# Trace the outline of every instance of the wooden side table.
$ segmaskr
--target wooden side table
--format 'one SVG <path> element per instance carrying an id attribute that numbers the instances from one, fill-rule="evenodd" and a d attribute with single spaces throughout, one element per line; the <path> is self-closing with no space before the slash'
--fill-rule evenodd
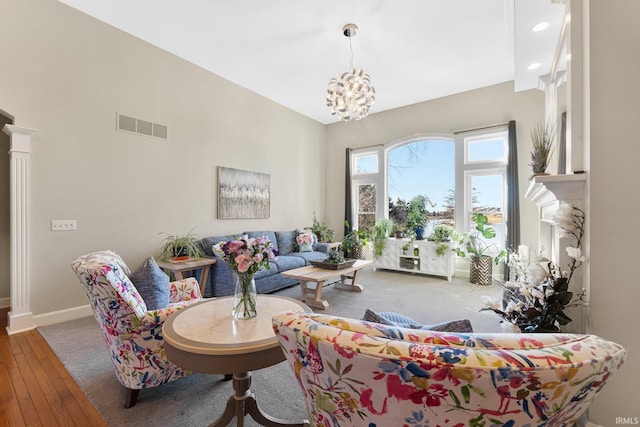
<path id="1" fill-rule="evenodd" d="M 158 266 L 164 269 L 168 272 L 173 272 L 177 280 L 181 280 L 184 279 L 183 272 L 201 269 L 202 271 L 200 282 L 201 293 L 204 297 L 204 290 L 205 292 L 208 277 L 211 266 L 216 263 L 216 258 L 202 257 L 197 259 L 191 259 L 184 261 L 157 261 Z"/>

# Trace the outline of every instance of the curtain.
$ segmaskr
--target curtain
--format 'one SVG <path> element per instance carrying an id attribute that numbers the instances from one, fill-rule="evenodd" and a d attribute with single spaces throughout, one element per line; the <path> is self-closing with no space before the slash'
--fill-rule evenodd
<path id="1" fill-rule="evenodd" d="M 559 140 L 559 147 L 558 170 L 558 174 L 566 174 L 566 117 L 567 113 L 564 111 L 561 115 L 561 124 Z"/>
<path id="2" fill-rule="evenodd" d="M 345 180 L 345 204 L 344 219 L 348 221 L 349 227 L 344 226 L 344 236 L 351 232 L 350 228 L 353 223 L 353 217 L 351 201 L 351 187 L 352 189 L 351 180 L 351 155 L 352 149 L 347 147 L 346 152 L 346 157 Z"/>
<path id="3" fill-rule="evenodd" d="M 507 193 L 507 217 L 505 247 L 507 249 L 517 250 L 520 243 L 520 220 L 519 197 L 518 165 L 517 152 L 516 122 L 512 120 L 508 124 L 508 161 L 506 169 Z M 508 268 L 505 264 L 504 279 L 508 281 L 509 275 Z"/>

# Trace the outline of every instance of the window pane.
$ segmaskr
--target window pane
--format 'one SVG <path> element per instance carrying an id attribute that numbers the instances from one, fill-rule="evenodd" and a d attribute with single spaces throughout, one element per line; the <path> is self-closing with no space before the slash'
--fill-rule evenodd
<path id="1" fill-rule="evenodd" d="M 372 184 L 365 184 L 363 185 L 358 185 L 357 195 L 358 199 L 358 204 L 357 208 L 358 216 L 358 229 L 365 230 L 370 230 L 373 225 L 374 225 L 376 216 L 376 187 Z"/>
<path id="2" fill-rule="evenodd" d="M 369 232 L 370 232 L 372 228 L 375 223 L 375 214 L 358 214 L 358 229 L 361 230 L 365 230 Z"/>
<path id="3" fill-rule="evenodd" d="M 390 150 L 388 154 L 388 199 L 389 217 L 397 224 L 406 225 L 408 205 L 412 198 L 418 195 L 424 195 L 434 204 L 427 207 L 431 223 L 443 223 L 454 224 L 455 186 L 455 157 L 454 142 L 449 140 L 431 139 L 426 139 L 405 144 Z"/>
<path id="4" fill-rule="evenodd" d="M 496 233 L 496 238 L 487 241 L 487 244 L 495 244 L 500 250 L 504 244 L 504 239 L 503 202 L 504 198 L 503 191 L 503 175 L 499 174 L 493 175 L 477 175 L 471 176 L 472 202 L 472 212 L 482 212 L 488 217 L 489 225 L 495 229 Z M 469 214 L 469 222 L 472 223 L 471 212 Z"/>
<path id="5" fill-rule="evenodd" d="M 378 157 L 375 153 L 374 155 L 359 156 L 355 157 L 355 170 L 356 168 L 355 174 L 376 173 L 378 172 Z"/>
<path id="6" fill-rule="evenodd" d="M 505 148 L 505 140 L 504 137 L 495 138 L 479 140 L 468 140 L 467 162 L 491 161 L 502 160 L 506 159 Z"/>

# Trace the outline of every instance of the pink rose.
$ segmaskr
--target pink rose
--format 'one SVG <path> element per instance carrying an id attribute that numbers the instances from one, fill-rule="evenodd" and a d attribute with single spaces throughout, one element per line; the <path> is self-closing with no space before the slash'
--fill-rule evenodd
<path id="1" fill-rule="evenodd" d="M 250 255 L 244 254 L 242 254 L 235 257 L 235 261 L 237 265 L 238 271 L 238 272 L 242 273 L 246 272 L 253 263 L 253 259 Z"/>

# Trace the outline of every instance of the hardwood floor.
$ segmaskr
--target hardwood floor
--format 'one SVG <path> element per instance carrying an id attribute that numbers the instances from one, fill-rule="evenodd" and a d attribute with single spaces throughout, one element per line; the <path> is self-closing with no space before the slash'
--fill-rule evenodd
<path id="1" fill-rule="evenodd" d="M 106 426 L 101 417 L 38 331 L 34 330 L 9 336 L 6 330 L 8 309 L 0 309 L 0 427 L 39 426 Z"/>

